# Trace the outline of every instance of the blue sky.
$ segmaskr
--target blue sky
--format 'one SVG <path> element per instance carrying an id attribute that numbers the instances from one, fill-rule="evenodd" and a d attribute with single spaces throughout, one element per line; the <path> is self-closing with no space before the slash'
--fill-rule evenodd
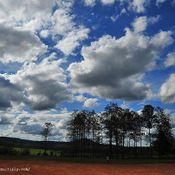
<path id="1" fill-rule="evenodd" d="M 64 140 L 66 133 L 66 123 L 69 119 L 71 112 L 76 109 L 94 109 L 98 112 L 103 111 L 105 106 L 111 101 L 117 102 L 121 107 L 128 107 L 136 111 L 140 111 L 142 107 L 146 104 L 163 107 L 167 112 L 171 113 L 172 123 L 174 122 L 174 116 L 175 90 L 174 86 L 175 78 L 175 46 L 174 42 L 175 38 L 175 0 L 106 0 L 35 0 L 31 1 L 23 0 L 0 0 L 0 102 L 0 128 L 1 136 L 7 136 L 40 140 L 42 139 L 40 132 L 44 123 L 49 121 L 54 123 L 55 127 L 52 134 L 51 139 Z"/>

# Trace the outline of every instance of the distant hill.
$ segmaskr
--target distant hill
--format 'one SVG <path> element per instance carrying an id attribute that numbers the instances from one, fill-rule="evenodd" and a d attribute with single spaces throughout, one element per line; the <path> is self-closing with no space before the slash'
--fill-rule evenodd
<path id="1" fill-rule="evenodd" d="M 17 138 L 5 137 L 0 137 L 0 146 L 6 147 L 10 147 L 27 148 L 34 148 L 43 149 L 45 146 L 45 142 L 43 141 L 36 141 L 21 139 Z M 47 149 L 51 149 L 68 150 L 75 149 L 75 147 L 77 147 L 77 149 L 80 144 L 86 145 L 86 148 L 89 145 L 96 147 L 104 147 L 108 146 L 106 145 L 99 144 L 87 139 L 83 139 L 85 140 L 79 140 L 72 142 L 63 142 L 51 141 L 47 141 Z"/>
<path id="2" fill-rule="evenodd" d="M 45 144 L 45 142 L 43 141 L 36 141 L 21 139 L 17 138 L 5 137 L 0 137 L 0 146 L 9 147 L 27 148 L 44 148 Z M 60 142 L 52 141 L 48 141 L 47 144 L 47 148 L 50 149 L 61 149 L 69 147 L 70 143 L 71 142 Z"/>

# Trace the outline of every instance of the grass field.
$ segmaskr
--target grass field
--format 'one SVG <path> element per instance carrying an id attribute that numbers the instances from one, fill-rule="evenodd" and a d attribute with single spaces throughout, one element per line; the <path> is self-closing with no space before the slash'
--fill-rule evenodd
<path id="1" fill-rule="evenodd" d="M 26 150 L 30 152 L 30 155 L 40 155 L 38 154 L 42 155 L 45 151 L 44 149 L 35 149 L 31 148 L 31 149 L 17 148 L 12 148 L 19 153 L 22 153 L 26 151 Z M 46 153 L 49 155 L 54 154 L 52 155 L 59 156 L 61 155 L 61 152 L 60 151 L 50 150 L 46 150 Z"/>
<path id="2" fill-rule="evenodd" d="M 41 175 L 39 174 L 46 175 L 50 174 L 53 175 L 174 175 L 175 173 L 175 163 L 161 164 L 101 164 L 93 163 L 95 164 L 89 163 L 88 164 L 82 163 L 66 163 L 54 161 L 41 161 L 32 160 L 28 161 L 24 160 L 0 160 L 0 175 L 12 175 Z"/>

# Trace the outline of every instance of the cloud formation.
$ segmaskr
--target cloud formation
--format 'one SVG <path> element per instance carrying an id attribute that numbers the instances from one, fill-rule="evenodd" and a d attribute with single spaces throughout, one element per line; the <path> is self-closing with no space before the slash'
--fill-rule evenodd
<path id="1" fill-rule="evenodd" d="M 7 79 L 3 78 L 5 77 L 0 77 L 0 98 L 1 96 L 0 101 L 0 110 L 5 110 L 10 107 L 12 107 L 12 103 L 14 102 L 16 103 L 20 103 L 22 102 L 24 98 L 21 90 L 18 86 L 12 83 Z"/>
<path id="2" fill-rule="evenodd" d="M 46 46 L 42 43 L 40 42 L 39 38 L 30 32 L 26 31 L 20 31 L 0 24 L 0 38 L 1 42 L 0 47 L 0 61 L 7 63 L 10 62 L 19 62 L 32 61 L 37 59 L 37 56 L 46 50 Z"/>
<path id="3" fill-rule="evenodd" d="M 94 98 L 90 98 L 86 99 L 83 106 L 89 108 L 95 107 L 98 106 L 98 99 Z"/>
<path id="4" fill-rule="evenodd" d="M 145 99 L 149 92 L 149 85 L 142 82 L 142 78 L 144 73 L 148 67 L 155 59 L 160 53 L 163 48 L 173 42 L 171 35 L 172 33 L 168 31 L 161 31 L 153 36 L 149 37 L 142 34 L 146 27 L 142 28 L 138 25 L 134 25 L 134 31 L 127 28 L 125 35 L 117 39 L 117 38 L 106 35 L 103 36 L 96 41 L 92 42 L 90 46 L 83 47 L 81 53 L 84 59 L 78 63 L 73 63 L 69 66 L 68 71 L 70 71 L 71 79 L 71 83 L 75 91 L 81 93 L 89 93 L 95 96 L 112 99 L 137 100 Z"/>
<path id="5" fill-rule="evenodd" d="M 175 66 L 175 52 L 171 52 L 170 54 L 169 52 L 165 60 L 164 65 L 166 67 L 168 67 Z"/>
<path id="6" fill-rule="evenodd" d="M 41 132 L 43 131 L 43 127 L 45 122 L 51 122 L 53 125 L 53 127 L 49 136 L 49 138 L 53 138 L 50 140 L 55 140 L 59 139 L 64 140 L 67 133 L 66 126 L 69 119 L 71 115 L 69 112 L 64 111 L 64 113 L 55 113 L 54 109 L 53 111 L 45 111 L 41 112 L 37 111 L 35 113 L 31 114 L 27 112 L 23 111 L 20 112 L 20 115 L 16 116 L 16 120 L 14 120 L 14 116 L 12 121 L 11 119 L 11 128 L 8 132 L 12 134 L 13 135 L 17 134 L 21 134 L 28 135 L 28 136 L 32 135 L 36 137 L 40 140 L 43 140 Z"/>
<path id="7" fill-rule="evenodd" d="M 41 63 L 35 64 L 37 63 L 29 63 L 24 65 L 22 69 L 19 70 L 16 74 L 9 76 L 10 81 L 14 84 L 16 84 L 24 91 L 25 99 L 26 99 L 25 103 L 27 103 L 32 109 L 37 110 L 44 110 L 52 108 L 54 108 L 57 104 L 70 99 L 70 94 L 68 90 L 68 85 L 65 83 L 66 79 L 66 75 L 64 74 L 64 70 L 63 70 L 60 65 L 64 62 L 61 60 L 54 60 L 55 56 L 54 54 L 49 57 L 44 59 Z"/>
<path id="8" fill-rule="evenodd" d="M 134 0 L 130 1 L 124 0 L 100 0 L 101 4 L 104 5 L 108 5 L 106 6 L 112 5 L 116 2 L 117 3 L 121 6 L 124 4 L 126 5 L 128 10 L 134 11 L 136 13 L 144 13 L 146 9 L 146 8 L 149 4 L 149 0 Z M 87 6 L 91 6 L 91 7 L 95 6 L 98 1 L 99 0 L 84 0 L 85 5 Z"/>
<path id="9" fill-rule="evenodd" d="M 175 103 L 175 90 L 174 86 L 175 78 L 175 73 L 171 74 L 167 80 L 163 83 L 160 89 L 160 93 L 159 94 L 162 101 L 168 103 Z"/>
<path id="10" fill-rule="evenodd" d="M 138 13 L 142 13 L 145 12 L 145 8 L 148 6 L 149 2 L 149 0 L 132 0 L 129 5 L 132 10 Z"/>
<path id="11" fill-rule="evenodd" d="M 43 23 L 47 22 L 48 19 L 52 13 L 52 9 L 53 5 L 57 2 L 54 0 L 47 0 L 41 1 L 43 0 L 31 1 L 26 0 L 20 1 L 22 0 L 16 0 L 14 4 L 14 1 L 12 0 L 0 0 L 0 23 L 2 23 L 11 27 L 14 27 L 19 28 L 24 30 L 33 31 L 40 28 Z"/>
<path id="12" fill-rule="evenodd" d="M 80 46 L 80 42 L 88 38 L 89 29 L 82 26 L 82 27 L 75 29 L 69 32 L 68 35 L 66 35 L 63 39 L 59 41 L 57 45 L 55 47 L 61 50 L 65 55 L 69 55 L 72 54 L 75 49 L 76 48 Z"/>

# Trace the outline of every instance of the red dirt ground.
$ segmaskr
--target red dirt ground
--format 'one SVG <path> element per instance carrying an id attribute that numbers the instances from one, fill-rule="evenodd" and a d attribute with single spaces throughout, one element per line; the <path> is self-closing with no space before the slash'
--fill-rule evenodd
<path id="1" fill-rule="evenodd" d="M 91 164 L 69 163 L 64 163 L 52 161 L 32 161 L 12 160 L 0 160 L 0 175 L 175 175 L 175 164 L 171 163 L 172 164 L 133 164 L 129 165 L 113 164 Z M 27 169 L 22 169 L 20 168 L 29 168 Z"/>

